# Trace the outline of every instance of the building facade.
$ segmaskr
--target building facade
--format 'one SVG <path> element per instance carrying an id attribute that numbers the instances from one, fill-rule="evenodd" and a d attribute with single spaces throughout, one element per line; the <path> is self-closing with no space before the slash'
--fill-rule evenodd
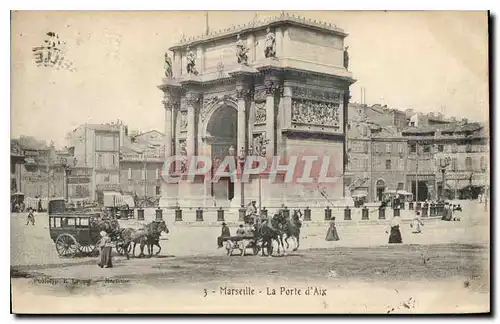
<path id="1" fill-rule="evenodd" d="M 237 159 L 255 153 L 253 149 L 264 144 L 265 157 L 271 161 L 274 156 L 279 156 L 286 164 L 289 157 L 305 155 L 328 156 L 335 167 L 334 176 L 342 177 L 346 161 L 345 132 L 350 85 L 355 81 L 348 69 L 348 54 L 344 47 L 345 32 L 336 26 L 283 14 L 265 22 L 258 21 L 189 40 L 184 40 L 170 49 L 173 54 L 172 66 L 159 88 L 164 92 L 166 157 L 182 153 L 188 158 L 199 155 L 222 160 L 233 152 Z M 244 185 L 222 178 L 215 182 L 207 181 L 207 176 L 196 177 L 193 182 L 182 182 L 164 185 L 160 205 L 165 206 L 173 205 L 220 206 L 239 206 L 257 198 L 263 206 L 278 206 L 283 202 L 290 206 L 308 204 L 324 204 L 324 198 L 318 190 L 306 190 L 296 183 L 283 184 L 283 174 L 271 181 L 267 175 L 260 174 L 250 178 Z M 344 198 L 343 179 L 325 189 L 332 200 Z"/>
<path id="2" fill-rule="evenodd" d="M 120 189 L 120 147 L 126 132 L 126 127 L 120 122 L 100 125 L 96 124 L 85 124 L 80 126 L 68 134 L 71 149 L 73 150 L 76 163 L 74 167 L 78 169 L 81 174 L 86 174 L 92 170 L 90 181 L 90 196 L 92 201 L 101 200 L 103 191 L 114 191 L 118 192 Z M 78 180 L 72 181 L 87 181 L 84 176 L 78 176 Z M 82 188 L 78 190 L 86 190 Z"/>

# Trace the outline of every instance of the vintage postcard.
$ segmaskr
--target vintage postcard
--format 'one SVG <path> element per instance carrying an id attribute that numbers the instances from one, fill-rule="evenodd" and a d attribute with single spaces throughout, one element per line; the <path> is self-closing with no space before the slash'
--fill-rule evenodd
<path id="1" fill-rule="evenodd" d="M 10 232 L 12 313 L 20 314 L 57 313 L 228 314 L 287 313 L 366 314 L 490 313 L 490 151 L 488 50 L 488 12 L 482 11 L 345 11 L 15 11 L 11 13 L 11 203 Z"/>

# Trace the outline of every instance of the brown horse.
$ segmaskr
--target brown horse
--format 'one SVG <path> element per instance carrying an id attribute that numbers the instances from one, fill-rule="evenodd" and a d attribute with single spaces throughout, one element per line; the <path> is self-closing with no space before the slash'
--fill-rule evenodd
<path id="1" fill-rule="evenodd" d="M 157 255 L 161 252 L 161 247 L 159 243 L 159 239 L 162 232 L 169 233 L 168 227 L 166 225 L 165 221 L 159 222 L 154 222 L 147 225 L 146 226 L 148 234 L 142 238 L 140 247 L 142 255 L 145 244 L 148 249 L 148 253 L 149 257 L 152 257 L 154 246 L 156 246 L 160 249 L 154 254 Z"/>
<path id="2" fill-rule="evenodd" d="M 301 222 L 300 218 L 302 217 L 302 213 L 299 209 L 295 209 L 293 212 L 292 219 L 286 219 L 284 224 L 283 229 L 285 236 L 285 240 L 284 240 L 287 245 L 287 249 L 289 248 L 289 244 L 287 240 L 291 237 L 294 239 L 295 243 L 295 248 L 292 250 L 296 252 L 300 245 L 300 231 L 302 223 Z"/>

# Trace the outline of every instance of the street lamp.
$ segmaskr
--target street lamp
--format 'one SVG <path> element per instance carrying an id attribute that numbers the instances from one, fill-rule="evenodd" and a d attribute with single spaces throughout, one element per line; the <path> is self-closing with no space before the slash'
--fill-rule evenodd
<path id="1" fill-rule="evenodd" d="M 61 165 L 63 166 L 65 174 L 65 186 L 66 184 L 65 193 L 65 199 L 68 203 L 69 199 L 69 185 L 68 187 L 69 181 L 69 176 L 71 173 L 72 166 L 69 164 L 66 158 L 61 158 Z"/>
<path id="2" fill-rule="evenodd" d="M 439 167 L 442 174 L 442 184 L 441 188 L 440 199 L 444 201 L 444 193 L 446 181 L 445 176 L 446 169 L 450 164 L 450 157 L 446 157 L 445 159 L 441 158 L 439 161 Z"/>

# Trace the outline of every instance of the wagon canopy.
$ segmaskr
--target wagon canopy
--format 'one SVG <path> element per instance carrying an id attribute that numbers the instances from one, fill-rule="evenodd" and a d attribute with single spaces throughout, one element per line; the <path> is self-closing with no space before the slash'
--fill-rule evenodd
<path id="1" fill-rule="evenodd" d="M 132 207 L 134 206 L 134 202 L 132 197 L 128 195 L 122 195 L 121 193 L 112 191 L 107 191 L 109 192 L 103 192 L 104 198 L 104 206 L 107 207 L 120 207 L 127 206 Z"/>

